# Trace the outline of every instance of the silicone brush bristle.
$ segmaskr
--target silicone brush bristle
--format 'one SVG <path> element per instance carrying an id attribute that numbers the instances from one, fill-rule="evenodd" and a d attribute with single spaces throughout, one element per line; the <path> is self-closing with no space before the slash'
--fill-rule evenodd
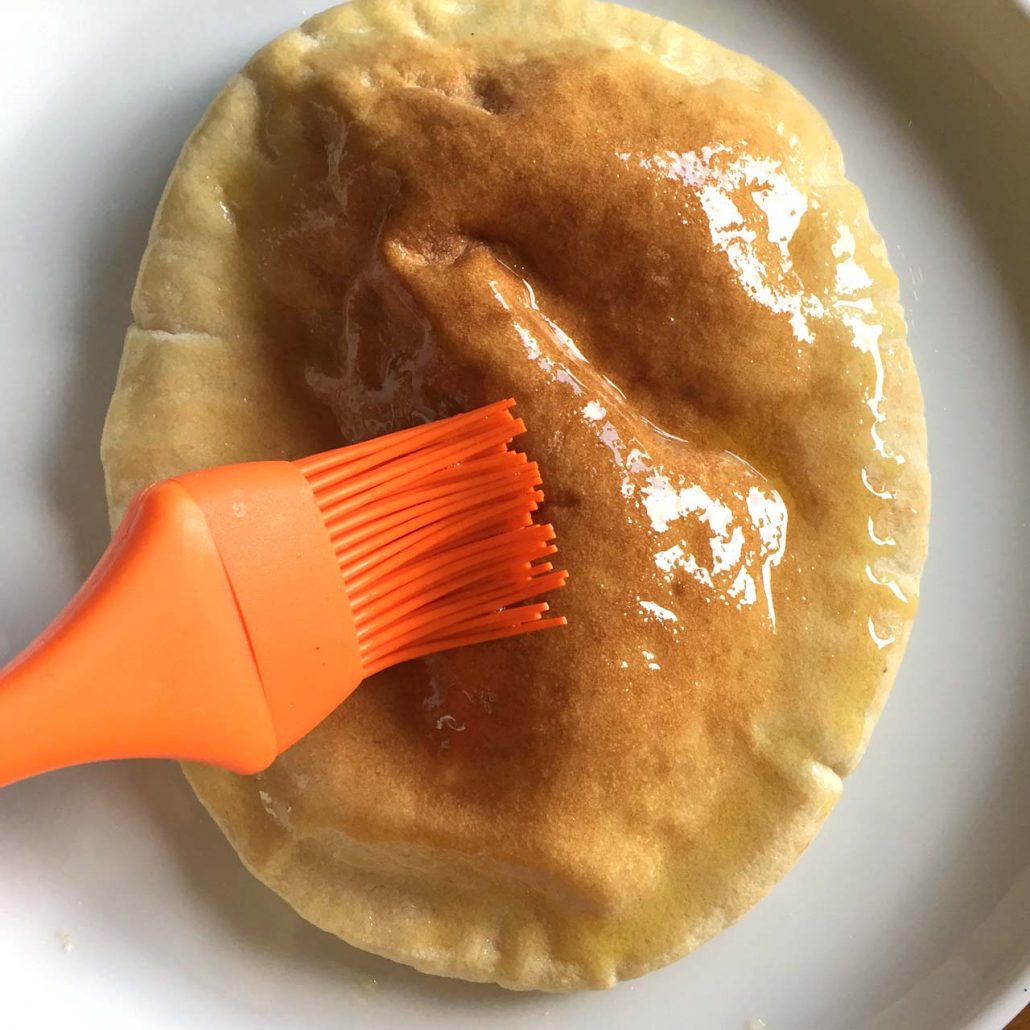
<path id="1" fill-rule="evenodd" d="M 434 652 L 566 624 L 564 617 L 543 617 L 549 605 L 529 602 L 563 585 L 567 576 L 546 560 L 556 552 L 552 526 L 533 523 L 533 513 L 543 499 L 538 466 L 507 446 L 526 426 L 510 413 L 515 401 L 507 400 L 477 410 L 295 462 L 312 487 L 332 541 L 352 608 L 366 677 L 395 664 Z"/>

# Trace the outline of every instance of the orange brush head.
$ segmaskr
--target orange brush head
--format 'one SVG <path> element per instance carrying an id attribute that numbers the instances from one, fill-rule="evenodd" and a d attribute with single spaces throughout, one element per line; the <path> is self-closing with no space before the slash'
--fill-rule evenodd
<path id="1" fill-rule="evenodd" d="M 555 551 L 551 526 L 533 524 L 533 513 L 543 498 L 537 466 L 507 446 L 526 427 L 512 416 L 511 401 L 294 462 L 262 462 L 208 469 L 155 484 L 138 494 L 104 557 L 78 595 L 38 640 L 0 673 L 0 784 L 63 765 L 120 757 L 180 757 L 256 773 L 317 725 L 368 676 L 399 662 L 426 654 L 564 624 L 564 618 L 544 618 L 548 605 L 530 601 L 562 585 L 566 576 L 547 560 Z"/>
<path id="2" fill-rule="evenodd" d="M 513 400 L 506 400 L 478 410 L 295 462 L 310 484 L 330 535 L 353 614 L 365 676 L 421 655 L 560 625 L 565 618 L 543 618 L 547 603 L 524 603 L 563 585 L 567 573 L 555 570 L 547 558 L 556 552 L 552 526 L 533 523 L 533 513 L 543 499 L 538 466 L 507 446 L 526 426 L 512 415 Z"/>

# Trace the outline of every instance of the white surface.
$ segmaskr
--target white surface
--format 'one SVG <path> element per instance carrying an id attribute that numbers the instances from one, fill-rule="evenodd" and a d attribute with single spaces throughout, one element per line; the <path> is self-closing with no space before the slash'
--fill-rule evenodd
<path id="1" fill-rule="evenodd" d="M 309 926 L 245 873 L 172 766 L 144 763 L 64 772 L 0 792 L 0 981 L 5 1025 L 98 1027 L 467 1026 L 678 1027 L 741 1030 L 758 1017 L 772 1030 L 1000 1028 L 1030 997 L 1030 715 L 1027 672 L 1029 355 L 1025 340 L 1027 257 L 1027 147 L 1017 154 L 1016 121 L 957 52 L 976 40 L 976 22 L 953 39 L 943 15 L 927 32 L 910 22 L 902 4 L 670 0 L 650 5 L 784 72 L 825 111 L 843 143 L 851 176 L 864 188 L 901 278 L 928 407 L 934 487 L 932 550 L 911 650 L 871 747 L 828 825 L 786 880 L 748 917 L 686 960 L 612 992 L 556 998 L 435 980 L 353 951 Z M 126 324 L 131 286 L 153 207 L 181 142 L 221 83 L 260 43 L 312 12 L 292 0 L 110 0 L 87 4 L 23 0 L 5 6 L 0 117 L 3 302 L 0 313 L 0 659 L 8 657 L 48 620 L 102 549 L 105 531 L 97 440 Z M 984 32 L 1005 5 L 982 4 Z M 1009 52 L 1021 52 L 1009 24 L 1002 30 Z"/>

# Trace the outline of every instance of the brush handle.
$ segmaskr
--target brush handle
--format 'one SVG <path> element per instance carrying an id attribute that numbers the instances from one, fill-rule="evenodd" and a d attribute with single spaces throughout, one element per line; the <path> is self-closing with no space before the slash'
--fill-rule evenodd
<path id="1" fill-rule="evenodd" d="M 0 785 L 60 767 L 98 760 L 131 757 L 165 757 L 211 762 L 242 772 L 255 772 L 269 765 L 280 749 L 250 642 L 226 570 L 202 509 L 184 486 L 171 480 L 148 488 L 135 500 L 107 551 L 82 589 L 41 637 L 0 672 Z"/>

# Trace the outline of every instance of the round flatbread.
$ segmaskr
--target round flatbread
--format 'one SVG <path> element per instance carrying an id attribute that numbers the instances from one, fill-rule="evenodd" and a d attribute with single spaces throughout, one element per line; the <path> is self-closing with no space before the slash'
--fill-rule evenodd
<path id="1" fill-rule="evenodd" d="M 590 1 L 360 0 L 325 12 L 267 46 L 225 87 L 185 146 L 160 204 L 136 288 L 131 326 L 102 445 L 113 522 L 137 488 L 154 479 L 214 463 L 305 454 L 513 394 L 531 430 L 524 445 L 540 463 L 570 585 L 557 600 L 568 628 L 437 656 L 377 675 L 263 775 L 248 778 L 192 766 L 189 781 L 250 869 L 312 922 L 356 945 L 433 973 L 549 991 L 609 985 L 678 958 L 743 913 L 783 874 L 814 835 L 862 752 L 906 646 L 926 544 L 929 492 L 921 397 L 888 257 L 824 121 L 784 80 L 676 24 Z"/>

